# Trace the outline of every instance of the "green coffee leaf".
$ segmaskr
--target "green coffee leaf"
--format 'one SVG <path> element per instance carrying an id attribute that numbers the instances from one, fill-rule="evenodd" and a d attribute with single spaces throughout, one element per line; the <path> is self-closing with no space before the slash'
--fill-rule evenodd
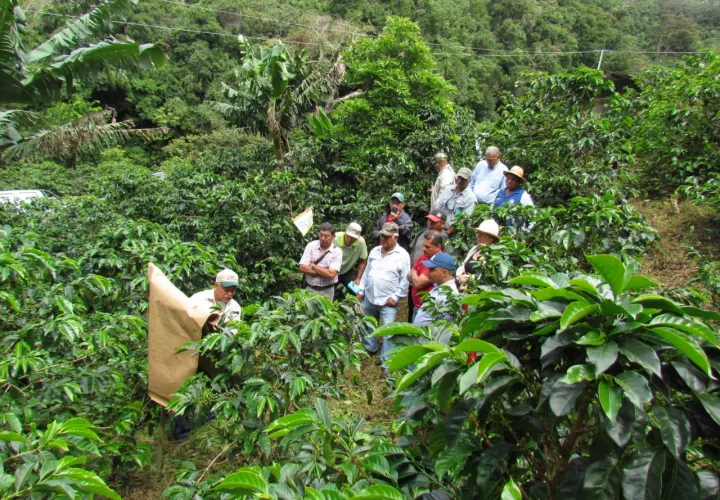
<path id="1" fill-rule="evenodd" d="M 601 406 L 606 415 L 613 425 L 616 425 L 616 419 L 622 403 L 622 393 L 621 389 L 610 382 L 606 380 L 601 380 L 598 386 L 598 395 Z"/>

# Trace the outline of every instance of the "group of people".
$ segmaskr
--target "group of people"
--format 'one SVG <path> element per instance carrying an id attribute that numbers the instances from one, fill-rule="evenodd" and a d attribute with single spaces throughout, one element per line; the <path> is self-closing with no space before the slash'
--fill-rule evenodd
<path id="1" fill-rule="evenodd" d="M 390 195 L 387 212 L 378 218 L 371 233 L 372 247 L 369 252 L 360 224 L 351 222 L 343 232 L 336 232 L 334 226 L 327 221 L 319 226 L 318 238 L 307 245 L 299 262 L 299 269 L 303 275 L 302 287 L 311 292 L 333 299 L 341 294 L 350 293 L 356 295 L 363 313 L 378 318 L 382 325 L 396 321 L 398 303 L 409 295 L 407 320 L 418 326 L 431 325 L 433 317 L 428 306 L 434 303 L 436 311 L 441 308 L 448 294 L 456 294 L 467 288 L 469 279 L 482 257 L 481 247 L 498 241 L 501 227 L 492 219 L 483 221 L 475 230 L 477 242 L 459 264 L 448 249 L 447 240 L 455 233 L 454 220 L 460 212 L 472 213 L 477 204 L 510 204 L 533 205 L 531 197 L 522 187 L 526 179 L 522 167 L 516 166 L 509 169 L 501 162 L 499 148 L 491 147 L 485 151 L 485 159 L 477 163 L 474 169 L 462 168 L 455 172 L 445 153 L 438 153 L 433 157 L 438 176 L 430 190 L 430 211 L 426 218 L 426 226 L 414 235 L 412 218 L 405 210 L 405 196 L 398 191 Z M 240 319 L 241 307 L 234 298 L 239 281 L 238 275 L 230 269 L 223 269 L 216 277 L 213 288 L 194 294 L 190 299 L 194 305 L 217 311 L 205 326 L 202 334 L 214 331 L 217 325 Z M 386 361 L 393 346 L 391 337 L 384 337 L 381 348 L 377 338 L 367 337 L 363 341 L 366 350 L 373 354 L 379 351 L 383 377 L 387 376 Z M 191 429 L 190 419 L 177 415 L 173 422 L 173 436 L 177 439 L 186 438 Z M 217 371 L 212 361 L 200 355 L 199 368 L 214 377 Z"/>
<path id="2" fill-rule="evenodd" d="M 480 246 L 494 244 L 500 237 L 500 226 L 492 219 L 485 220 L 476 229 L 477 243 L 459 265 L 446 247 L 447 241 L 455 233 L 454 222 L 460 212 L 471 214 L 477 204 L 484 203 L 499 206 L 506 204 L 533 205 L 531 197 L 522 187 L 526 180 L 523 169 L 517 165 L 509 169 L 501 162 L 499 148 L 491 147 L 485 151 L 485 159 L 477 163 L 473 171 L 463 166 L 456 174 L 445 153 L 437 153 L 434 158 L 437 176 L 430 193 L 430 212 L 426 217 L 426 227 L 413 236 L 413 219 L 405 210 L 405 196 L 398 191 L 390 195 L 387 212 L 378 218 L 371 233 L 372 248 L 369 252 L 360 225 L 354 222 L 348 225 L 344 232 L 336 232 L 334 226 L 327 222 L 320 225 L 317 239 L 307 245 L 299 262 L 299 269 L 303 274 L 303 288 L 333 300 L 338 294 L 351 293 L 356 295 L 363 313 L 377 318 L 382 325 L 396 321 L 398 303 L 409 294 L 407 320 L 418 326 L 431 324 L 432 318 L 427 304 L 441 305 L 447 293 L 454 294 L 465 289 L 481 255 Z M 379 349 L 383 376 L 387 376 L 386 364 L 388 351 L 393 347 L 391 338 L 384 338 L 380 348 L 376 338 L 369 337 L 364 340 L 365 349 L 374 355 Z"/>

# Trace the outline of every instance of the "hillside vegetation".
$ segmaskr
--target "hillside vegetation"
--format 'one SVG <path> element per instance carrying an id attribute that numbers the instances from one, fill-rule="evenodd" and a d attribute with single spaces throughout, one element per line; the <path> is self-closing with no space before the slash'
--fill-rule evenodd
<path id="1" fill-rule="evenodd" d="M 720 311 L 720 57 L 716 55 L 720 8 L 716 1 L 629 1 L 277 2 L 181 2 L 172 0 L 32 3 L 0 0 L 0 102 L 0 189 L 49 189 L 59 196 L 19 207 L 0 204 L 0 498 L 247 498 L 374 499 L 717 498 L 720 493 Z M 531 221 L 532 231 L 505 229 L 498 243 L 488 247 L 469 290 L 447 301 L 429 328 L 397 323 L 381 326 L 358 312 L 355 297 L 336 302 L 299 290 L 298 259 L 315 232 L 301 237 L 291 218 L 312 206 L 316 222 L 361 223 L 366 238 L 392 192 L 403 192 L 418 231 L 427 213 L 435 152 L 447 152 L 454 167 L 472 167 L 487 146 L 499 146 L 505 164 L 523 166 L 536 207 L 477 207 L 471 216 L 459 215 L 451 246 L 461 258 L 474 243 L 473 228 L 486 219 Z M 187 296 L 209 287 L 218 271 L 228 266 L 240 274 L 236 298 L 244 306 L 241 320 L 186 347 L 212 359 L 221 374 L 190 376 L 168 407 L 191 418 L 195 426 L 188 443 L 169 444 L 160 408 L 147 397 L 148 262 L 156 264 Z M 383 383 L 359 340 L 365 335 L 392 336 L 398 348 L 388 363 L 392 377 Z"/>

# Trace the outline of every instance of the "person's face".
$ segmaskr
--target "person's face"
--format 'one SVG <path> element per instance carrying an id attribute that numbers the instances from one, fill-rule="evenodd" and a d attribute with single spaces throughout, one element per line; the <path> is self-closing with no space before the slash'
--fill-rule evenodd
<path id="1" fill-rule="evenodd" d="M 424 240 L 423 248 L 423 252 L 426 257 L 431 258 L 436 254 L 442 251 L 442 247 L 439 245 L 434 245 L 431 240 Z"/>
<path id="2" fill-rule="evenodd" d="M 439 267 L 430 268 L 428 277 L 431 282 L 436 285 L 446 283 L 449 277 L 449 271 L 443 268 L 438 266 Z"/>
<path id="3" fill-rule="evenodd" d="M 514 175 L 509 175 L 509 174 L 505 176 L 506 182 L 506 186 L 510 191 L 514 191 L 520 187 L 521 183 L 520 179 Z"/>
<path id="4" fill-rule="evenodd" d="M 216 282 L 214 285 L 214 294 L 215 300 L 221 302 L 225 303 L 229 303 L 233 298 L 236 290 L 235 286 L 224 287 L 219 283 Z"/>
<path id="5" fill-rule="evenodd" d="M 443 160 L 438 160 L 434 162 L 435 167 L 437 171 L 439 171 L 446 167 L 448 163 L 446 159 L 441 159 Z"/>
<path id="6" fill-rule="evenodd" d="M 357 238 L 355 238 L 345 233 L 344 240 L 345 245 L 348 246 L 352 246 L 357 240 Z"/>
<path id="7" fill-rule="evenodd" d="M 389 236 L 384 235 L 380 234 L 380 243 L 384 251 L 388 251 L 393 250 L 397 242 L 398 237 L 397 235 Z"/>
<path id="8" fill-rule="evenodd" d="M 434 220 L 428 218 L 427 221 L 427 227 L 432 230 L 441 231 L 444 229 L 444 221 L 441 220 L 437 221 L 432 221 Z"/>
<path id="9" fill-rule="evenodd" d="M 486 233 L 482 232 L 476 232 L 477 238 L 477 244 L 480 245 L 491 245 L 495 243 L 496 239 L 492 236 Z"/>
<path id="10" fill-rule="evenodd" d="M 320 247 L 323 249 L 328 249 L 331 244 L 333 240 L 333 234 L 329 231 L 320 231 L 318 236 L 320 243 Z"/>
<path id="11" fill-rule="evenodd" d="M 456 182 L 458 187 L 460 191 L 463 191 L 469 185 L 470 179 L 466 179 L 462 177 L 458 176 L 456 176 Z"/>
<path id="12" fill-rule="evenodd" d="M 390 206 L 392 210 L 392 208 L 396 208 L 398 209 L 398 213 L 400 213 L 403 211 L 405 204 L 404 202 L 400 202 L 397 198 L 392 198 L 390 202 Z"/>
<path id="13" fill-rule="evenodd" d="M 494 167 L 499 162 L 500 158 L 499 154 L 493 153 L 486 153 L 486 160 L 487 164 L 491 167 Z"/>

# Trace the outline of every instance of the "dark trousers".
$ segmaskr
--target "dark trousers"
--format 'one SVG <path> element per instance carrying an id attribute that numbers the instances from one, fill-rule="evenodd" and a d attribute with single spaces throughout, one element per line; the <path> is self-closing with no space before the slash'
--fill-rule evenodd
<path id="1" fill-rule="evenodd" d="M 408 305 L 408 315 L 407 322 L 412 324 L 413 320 L 413 312 L 415 308 L 412 298 L 411 292 L 410 294 L 409 292 L 407 297 Z M 412 287 L 410 287 L 410 292 L 412 291 Z"/>
<path id="2" fill-rule="evenodd" d="M 335 293 L 335 300 L 342 300 L 346 294 L 351 295 L 353 294 L 347 287 L 347 285 L 355 280 L 357 275 L 357 270 L 354 268 L 347 272 L 338 276 L 338 282 L 336 286 Z"/>

